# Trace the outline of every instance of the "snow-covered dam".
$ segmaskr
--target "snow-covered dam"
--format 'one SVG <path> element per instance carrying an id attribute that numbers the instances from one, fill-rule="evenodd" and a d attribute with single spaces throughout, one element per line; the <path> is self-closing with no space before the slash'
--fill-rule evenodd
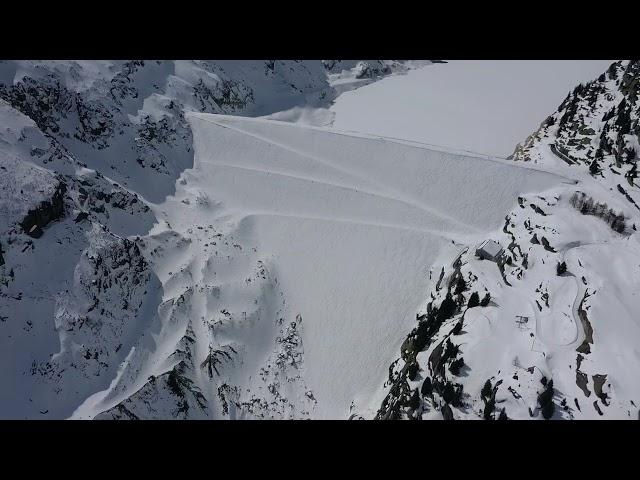
<path id="1" fill-rule="evenodd" d="M 429 270 L 439 256 L 460 248 L 460 243 L 481 239 L 484 232 L 497 229 L 520 193 L 543 190 L 566 179 L 562 177 L 500 161 L 474 158 L 384 139 L 349 135 L 330 130 L 302 127 L 278 122 L 217 115 L 192 114 L 188 117 L 194 133 L 195 165 L 181 176 L 176 195 L 159 207 L 174 231 L 184 231 L 200 224 L 224 225 L 245 241 L 256 259 L 267 264 L 283 293 L 284 317 L 290 321 L 300 314 L 304 354 L 304 380 L 317 401 L 312 417 L 348 417 L 350 405 L 364 409 L 376 394 L 406 332 L 414 322 L 417 309 L 426 298 L 431 279 Z M 243 276 L 250 263 L 217 258 L 203 249 L 196 255 L 221 277 Z M 265 335 L 276 318 L 260 318 Z M 234 378 L 239 383 L 253 382 L 248 371 Z M 182 280 L 182 290 L 197 277 L 192 274 Z M 237 251 L 244 259 L 248 254 L 246 249 Z M 203 237 L 203 245 L 212 239 Z"/>

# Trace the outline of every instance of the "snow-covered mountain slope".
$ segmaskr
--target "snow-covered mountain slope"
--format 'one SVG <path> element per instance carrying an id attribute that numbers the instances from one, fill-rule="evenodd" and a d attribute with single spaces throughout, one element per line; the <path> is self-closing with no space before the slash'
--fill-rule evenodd
<path id="1" fill-rule="evenodd" d="M 519 192 L 541 190 L 566 179 L 502 162 L 475 159 L 379 139 L 345 135 L 333 131 L 295 126 L 278 122 L 214 115 L 190 114 L 194 135 L 195 165 L 180 178 L 176 195 L 157 207 L 157 216 L 163 220 L 152 230 L 154 268 L 163 283 L 164 303 L 172 314 L 158 334 L 156 349 L 166 356 L 179 339 L 173 332 L 193 330 L 189 366 L 184 376 L 204 395 L 207 414 L 214 418 L 250 418 L 270 415 L 251 406 L 282 402 L 286 417 L 347 418 L 352 412 L 369 406 L 403 337 L 397 333 L 407 330 L 430 282 L 428 268 L 441 253 L 457 249 L 452 240 L 478 238 L 479 232 L 497 228 Z M 125 409 L 143 417 L 153 416 L 165 400 L 154 394 L 153 379 L 137 400 L 123 390 L 126 403 L 112 407 L 118 396 L 82 407 L 76 414 L 89 417 L 108 407 L 110 418 L 121 418 Z M 297 335 L 290 363 L 273 365 L 287 324 Z M 148 370 L 136 377 L 127 371 L 122 376 L 136 388 L 149 377 Z M 205 374 L 214 351 L 216 371 Z M 153 363 L 167 366 L 171 358 L 156 357 Z M 262 372 L 276 372 L 263 378 Z"/>
<path id="2" fill-rule="evenodd" d="M 457 60 L 408 71 L 406 75 L 394 75 L 355 91 L 349 91 L 340 96 L 329 110 L 335 117 L 334 128 L 410 140 L 504 158 L 513 151 L 514 145 L 531 133 L 543 118 L 559 104 L 568 91 L 581 81 L 591 80 L 607 68 L 611 61 L 553 61 Z"/>
<path id="3" fill-rule="evenodd" d="M 168 334 L 178 342 L 165 369 L 149 362 L 167 357 L 154 351 L 154 335 L 174 313 L 170 303 L 161 305 L 164 285 L 154 270 L 153 255 L 175 240 L 171 255 L 179 259 L 180 249 L 191 238 L 178 239 L 148 232 L 156 222 L 155 206 L 175 191 L 175 182 L 182 172 L 193 165 L 192 132 L 185 116 L 190 111 L 259 116 L 299 106 L 315 108 L 328 106 L 338 93 L 329 83 L 326 66 L 319 61 L 1 61 L 0 66 L 0 333 L 2 339 L 0 376 L 5 387 L 0 395 L 0 415 L 4 418 L 68 418 L 80 406 L 97 402 L 101 391 L 120 402 L 118 413 L 127 410 L 116 386 L 135 364 L 136 374 L 161 371 L 157 381 L 125 403 L 143 417 L 196 418 L 202 397 L 187 381 L 184 373 L 189 367 L 189 333 L 199 328 L 179 325 Z M 282 325 L 273 347 L 273 366 L 297 357 L 298 337 L 293 323 Z M 276 391 L 262 395 L 274 401 L 251 407 L 255 416 L 287 416 L 286 408 Z M 136 410 L 130 403 L 146 394 L 170 399 L 153 411 Z M 261 371 L 266 381 L 285 383 L 296 376 L 295 368 L 289 376 L 286 367 Z M 278 294 L 265 292 L 271 282 L 260 267 L 253 274 L 264 284 L 253 291 L 254 298 Z M 209 373 L 230 355 L 228 348 L 211 352 Z M 311 400 L 305 397 L 295 405 L 301 412 Z"/>
<path id="4" fill-rule="evenodd" d="M 530 162 L 577 181 L 536 193 L 518 196 L 518 205 L 506 215 L 502 230 L 490 236 L 506 248 L 506 257 L 498 264 L 476 257 L 474 244 L 442 265 L 442 277 L 432 289 L 428 302 L 418 315 L 416 327 L 406 339 L 397 361 L 392 364 L 384 390 L 386 395 L 376 415 L 380 418 L 471 418 L 638 419 L 640 401 L 640 385 L 638 381 L 640 326 L 637 319 L 639 305 L 640 251 L 636 226 L 640 220 L 635 179 L 638 110 L 637 97 L 638 68 L 636 62 L 616 62 L 596 80 L 578 87 L 526 142 L 517 148 L 512 160 Z"/>
<path id="5" fill-rule="evenodd" d="M 127 62 L 69 61 L 65 62 L 3 61 L 0 65 L 0 98 L 31 118 L 44 133 L 53 137 L 80 162 L 93 169 L 97 169 L 152 202 L 158 202 L 173 191 L 175 178 L 192 164 L 191 134 L 184 118 L 184 111 L 262 115 L 300 105 L 321 105 L 333 95 L 321 62 L 277 61 L 236 62 L 232 61 L 133 61 Z"/>
<path id="6" fill-rule="evenodd" d="M 135 194 L 108 180 L 98 172 L 85 168 L 39 130 L 34 122 L 0 100 L 0 162 L 2 195 L 0 199 L 0 251 L 0 310 L 3 345 L 1 374 L 5 387 L 0 395 L 3 418 L 39 417 L 50 414 L 54 418 L 64 418 L 72 413 L 72 405 L 81 401 L 96 388 L 103 388 L 134 337 L 145 329 L 154 290 L 158 288 L 134 241 L 120 236 L 123 232 L 143 233 L 153 225 L 154 218 L 148 206 Z"/>
<path id="7" fill-rule="evenodd" d="M 335 119 L 334 108 L 330 108 L 333 102 L 346 92 L 361 88 L 389 76 L 404 75 L 413 70 L 419 69 L 432 63 L 428 60 L 323 60 L 322 62 L 328 74 L 328 82 L 334 94 L 332 102 L 319 106 L 317 104 L 297 105 L 292 108 L 280 111 L 264 116 L 264 118 L 312 126 L 332 126 Z"/>
<path id="8" fill-rule="evenodd" d="M 0 415 L 4 418 L 190 419 L 331 418 L 637 418 L 640 388 L 637 379 L 639 249 L 636 231 L 639 198 L 635 181 L 638 111 L 636 62 L 619 62 L 595 82 L 577 88 L 508 161 L 464 154 L 464 142 L 437 149 L 424 144 L 366 134 L 307 126 L 332 123 L 331 104 L 339 93 L 394 73 L 406 73 L 420 64 L 384 61 L 98 62 L 0 62 L 0 380 Z M 506 252 L 497 262 L 477 258 L 474 251 L 486 238 L 499 242 Z M 390 95 L 369 96 L 376 84 L 410 78 L 418 69 L 359 89 L 373 106 Z"/>
<path id="9" fill-rule="evenodd" d="M 184 114 L 190 110 L 258 115 L 299 105 L 323 105 L 334 96 L 322 62 L 276 61 L 231 62 L 227 61 L 4 61 L 0 63 L 0 305 L 0 334 L 2 339 L 0 376 L 5 387 L 0 395 L 0 415 L 4 418 L 67 418 L 90 395 L 107 389 L 124 362 L 132 362 L 138 343 L 144 344 L 157 326 L 162 284 L 150 267 L 140 235 L 146 235 L 157 219 L 150 207 L 174 191 L 176 178 L 193 163 L 192 135 Z"/>

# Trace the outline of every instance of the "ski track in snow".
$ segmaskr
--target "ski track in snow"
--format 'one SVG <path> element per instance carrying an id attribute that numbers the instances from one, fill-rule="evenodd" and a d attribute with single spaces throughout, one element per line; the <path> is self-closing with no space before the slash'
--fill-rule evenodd
<path id="1" fill-rule="evenodd" d="M 320 181 L 315 179 L 281 173 L 262 169 L 245 167 L 209 162 L 201 162 L 204 164 L 209 163 L 219 169 L 234 169 L 271 176 L 282 177 L 286 179 L 299 180 L 319 185 L 348 190 L 366 196 L 370 196 L 388 203 L 403 203 L 412 208 L 416 208 L 408 202 L 390 197 L 371 192 L 351 186 L 334 184 Z M 331 221 L 342 222 L 388 228 L 393 228 L 431 233 L 435 235 L 442 235 L 442 231 L 424 228 L 417 228 L 411 224 L 391 224 L 380 222 L 370 222 L 360 221 L 356 219 L 342 219 L 337 217 L 301 215 L 288 214 L 275 211 L 254 211 L 246 215 L 265 215 Z M 470 231 L 478 231 L 475 227 L 469 225 L 465 225 Z M 423 209 L 429 213 L 435 212 Z"/>
<path id="2" fill-rule="evenodd" d="M 248 131 L 235 128 L 227 124 L 210 120 L 200 117 L 205 121 L 212 123 L 220 127 L 231 129 L 289 151 L 311 159 L 338 171 L 351 175 L 352 173 L 345 169 L 335 165 L 327 160 L 311 155 L 308 153 L 257 134 Z M 394 196 L 382 195 L 371 192 L 367 192 L 362 186 L 358 189 L 344 185 L 334 184 L 329 184 L 333 186 L 340 186 L 346 188 L 351 188 L 362 193 L 380 196 L 387 199 L 399 201 L 414 206 L 432 214 L 437 215 L 466 229 L 477 230 L 476 228 L 470 225 L 462 223 L 455 219 L 441 212 L 438 212 L 431 208 L 412 199 L 402 199 L 403 195 L 398 192 L 394 192 Z M 363 172 L 359 172 L 355 178 L 361 182 L 365 182 L 370 181 L 363 174 Z M 296 178 L 310 180 L 317 183 L 321 183 L 318 179 L 306 178 L 300 176 Z M 260 170 L 265 173 L 276 174 L 279 172 L 266 170 Z M 375 185 L 380 186 L 375 182 L 371 182 Z M 333 134 L 340 134 L 335 132 L 330 132 Z"/>

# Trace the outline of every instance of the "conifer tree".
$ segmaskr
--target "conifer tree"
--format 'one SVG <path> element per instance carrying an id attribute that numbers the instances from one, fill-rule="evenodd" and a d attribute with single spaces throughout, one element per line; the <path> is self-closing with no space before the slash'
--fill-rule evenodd
<path id="1" fill-rule="evenodd" d="M 420 405 L 420 397 L 417 389 L 414 389 L 409 401 L 409 408 L 411 408 L 411 410 L 417 410 Z"/>
<path id="2" fill-rule="evenodd" d="M 566 264 L 567 263 L 563 261 L 563 262 L 557 264 L 557 275 L 560 276 L 565 273 L 567 268 Z"/>
<path id="3" fill-rule="evenodd" d="M 480 303 L 480 304 L 482 307 L 486 307 L 489 303 L 491 298 L 491 296 L 489 292 L 486 292 L 485 296 L 483 298 Z"/>
<path id="4" fill-rule="evenodd" d="M 474 291 L 471 295 L 469 299 L 467 304 L 467 308 L 472 308 L 477 306 L 480 304 L 480 300 L 479 295 L 478 293 Z"/>

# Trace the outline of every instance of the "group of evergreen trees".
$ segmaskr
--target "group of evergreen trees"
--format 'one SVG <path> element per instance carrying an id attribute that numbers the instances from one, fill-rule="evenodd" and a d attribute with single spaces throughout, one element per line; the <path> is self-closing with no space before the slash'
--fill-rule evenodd
<path id="1" fill-rule="evenodd" d="M 494 412 L 496 405 L 496 395 L 499 387 L 502 383 L 501 379 L 494 385 L 492 385 L 491 380 L 487 379 L 481 391 L 481 398 L 485 405 L 483 412 L 483 418 L 486 420 L 494 420 Z M 502 409 L 498 419 L 501 420 L 506 420 L 507 418 L 505 409 Z"/>
<path id="2" fill-rule="evenodd" d="M 557 275 L 559 276 L 563 275 L 566 271 L 567 270 L 567 266 L 565 261 L 561 262 L 558 262 L 557 267 Z"/>
<path id="3" fill-rule="evenodd" d="M 632 163 L 638 158 L 634 148 L 629 148 L 625 139 L 625 135 L 640 135 L 640 125 L 637 118 L 639 113 L 637 104 L 639 84 L 637 80 L 639 65 L 635 62 L 630 62 L 623 76 L 623 80 L 619 87 L 624 96 L 618 105 L 604 114 L 602 120 L 605 124 L 601 132 L 599 149 L 609 154 L 613 154 L 619 167 L 621 163 Z M 632 115 L 635 110 L 637 119 L 632 120 Z"/>
<path id="4" fill-rule="evenodd" d="M 402 385 L 409 387 L 406 381 L 395 383 L 378 414 L 380 419 L 384 417 L 385 408 L 392 409 L 388 418 L 401 418 L 401 406 L 408 407 L 407 415 L 411 418 L 420 418 L 421 396 L 433 399 L 434 392 L 441 396 L 443 416 L 453 418 L 451 406 L 458 407 L 462 406 L 464 393 L 463 385 L 447 378 L 446 368 L 453 377 L 459 375 L 465 365 L 464 358 L 460 354 L 459 346 L 455 344 L 449 338 L 443 342 L 442 349 L 437 366 L 432 373 L 433 377 L 426 376 L 419 389 L 401 389 Z M 426 314 L 417 315 L 418 324 L 408 336 L 401 348 L 401 357 L 407 362 L 406 377 L 409 381 L 416 381 L 421 369 L 416 357 L 419 352 L 427 348 L 446 320 L 451 319 L 462 310 L 465 302 L 463 293 L 470 287 L 458 271 L 449 281 L 448 290 L 440 305 L 430 304 Z M 487 291 L 482 299 L 477 291 L 473 291 L 466 302 L 468 308 L 487 306 L 491 298 Z M 461 333 L 464 320 L 463 316 L 456 324 L 451 333 L 455 336 Z M 389 380 L 394 382 L 391 366 Z M 400 399 L 393 404 L 392 398 Z"/>
<path id="5" fill-rule="evenodd" d="M 541 382 L 544 387 L 543 391 L 538 395 L 538 401 L 543 417 L 548 420 L 552 417 L 555 410 L 555 405 L 553 401 L 554 391 L 553 384 L 553 380 L 549 380 L 547 381 L 546 377 L 542 377 Z"/>
<path id="6" fill-rule="evenodd" d="M 618 105 L 612 107 L 603 114 L 602 119 L 603 126 L 598 133 L 599 143 L 594 159 L 590 160 L 590 171 L 594 176 L 600 172 L 600 165 L 605 155 L 613 155 L 618 168 L 625 163 L 634 164 L 637 160 L 637 153 L 629 141 L 629 136 L 637 136 L 640 140 L 640 113 L 638 101 L 640 90 L 640 82 L 637 78 L 640 74 L 640 63 L 631 60 L 625 67 L 622 62 L 613 63 L 606 74 L 602 74 L 596 81 L 578 85 L 564 100 L 558 110 L 560 114 L 556 134 L 559 139 L 565 136 L 571 138 L 566 144 L 579 150 L 584 148 L 584 142 L 589 143 L 588 138 L 576 139 L 577 132 L 590 136 L 595 134 L 592 128 L 585 128 L 585 120 L 600 111 L 601 105 L 597 100 L 604 96 L 609 102 L 615 97 L 605 82 L 612 79 L 617 80 L 617 87 L 623 96 Z M 555 147 L 564 155 L 571 158 L 570 152 L 563 151 L 559 142 Z M 547 127 L 554 125 L 550 116 L 545 123 Z M 624 74 L 619 81 L 620 73 Z"/>
<path id="7" fill-rule="evenodd" d="M 572 196 L 570 201 L 572 206 L 580 211 L 583 215 L 592 215 L 602 219 L 615 231 L 622 234 L 626 229 L 626 223 L 623 213 L 614 213 L 613 209 L 608 208 L 607 203 L 595 202 L 593 198 L 587 195 L 583 192 L 575 192 Z"/>

